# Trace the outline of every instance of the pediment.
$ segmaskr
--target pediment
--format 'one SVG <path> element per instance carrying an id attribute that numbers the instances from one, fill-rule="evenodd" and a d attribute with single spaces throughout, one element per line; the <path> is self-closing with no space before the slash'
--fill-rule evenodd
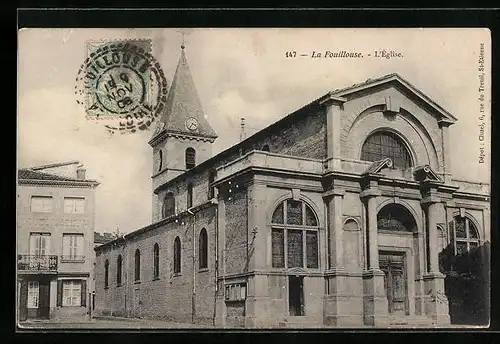
<path id="1" fill-rule="evenodd" d="M 419 166 L 415 167 L 414 171 L 415 179 L 420 182 L 427 181 L 439 182 L 443 182 L 442 180 L 432 168 L 428 165 L 421 165 L 423 166 Z"/>
<path id="2" fill-rule="evenodd" d="M 373 162 L 363 174 L 379 174 L 383 169 L 387 168 L 391 168 L 393 164 L 391 159 L 390 158 L 387 158 Z"/>
<path id="3" fill-rule="evenodd" d="M 360 83 L 341 89 L 335 90 L 329 93 L 329 97 L 344 98 L 353 94 L 361 92 L 364 93 L 369 92 L 370 89 L 386 84 L 395 84 L 400 88 L 404 89 L 410 96 L 426 104 L 432 111 L 433 115 L 437 117 L 438 121 L 443 124 L 451 124 L 455 123 L 457 119 L 446 110 L 425 94 L 396 73 L 392 73 L 375 79 L 368 79 L 364 82 Z M 384 112 L 390 114 L 399 112 L 398 103 L 392 99 L 386 97 Z"/>

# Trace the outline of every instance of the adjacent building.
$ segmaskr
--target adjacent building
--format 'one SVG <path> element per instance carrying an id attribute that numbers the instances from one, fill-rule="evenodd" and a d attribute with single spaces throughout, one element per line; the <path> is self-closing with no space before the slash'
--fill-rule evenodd
<path id="1" fill-rule="evenodd" d="M 52 319 L 83 316 L 87 314 L 89 286 L 93 269 L 93 235 L 95 212 L 95 190 L 99 183 L 85 178 L 86 170 L 77 160 L 62 163 L 18 169 L 17 206 L 17 287 L 18 320 L 22 321 L 32 318 Z"/>
<path id="2" fill-rule="evenodd" d="M 152 178 L 152 224 L 96 248 L 96 313 L 121 316 L 171 319 L 229 327 L 378 326 L 401 324 L 448 325 L 450 318 L 443 276 L 439 268 L 439 253 L 449 246 L 457 254 L 464 253 L 490 240 L 490 189 L 486 183 L 453 179 L 450 161 L 453 150 L 448 136 L 456 118 L 399 75 L 391 74 L 330 92 L 217 155 L 212 156 L 212 145 L 218 136 L 205 118 L 185 56 L 182 49 L 163 117 L 150 142 L 154 159 Z"/>
<path id="3" fill-rule="evenodd" d="M 94 231 L 94 249 L 99 246 L 116 239 L 119 237 L 118 233 L 114 233 L 104 232 L 102 234 Z M 90 286 L 89 288 L 91 295 L 91 304 L 90 308 L 92 313 L 95 309 L 95 274 L 92 274 L 92 278 L 90 282 Z M 95 250 L 93 250 L 92 258 L 92 262 L 93 272 L 95 269 L 96 261 Z"/>

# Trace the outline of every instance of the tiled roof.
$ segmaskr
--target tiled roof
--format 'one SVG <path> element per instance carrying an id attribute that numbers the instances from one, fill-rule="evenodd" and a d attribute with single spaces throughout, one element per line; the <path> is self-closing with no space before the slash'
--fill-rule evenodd
<path id="1" fill-rule="evenodd" d="M 117 237 L 115 234 L 111 233 L 103 232 L 102 234 L 98 232 L 94 232 L 94 243 L 104 244 L 111 241 L 115 240 Z"/>
<path id="2" fill-rule="evenodd" d="M 18 169 L 18 179 L 31 180 L 57 181 L 80 182 L 96 182 L 92 180 L 85 180 L 73 178 L 64 177 L 52 174 L 41 172 L 36 171 L 29 169 Z"/>
<path id="3" fill-rule="evenodd" d="M 184 49 L 182 49 L 180 58 L 176 70 L 173 81 L 168 94 L 164 113 L 161 119 L 166 125 L 167 130 L 175 132 L 206 136 L 216 138 L 217 134 L 205 118 L 203 109 L 185 56 Z M 191 132 L 186 129 L 185 122 L 189 117 L 194 117 L 198 122 L 198 127 L 195 131 Z"/>

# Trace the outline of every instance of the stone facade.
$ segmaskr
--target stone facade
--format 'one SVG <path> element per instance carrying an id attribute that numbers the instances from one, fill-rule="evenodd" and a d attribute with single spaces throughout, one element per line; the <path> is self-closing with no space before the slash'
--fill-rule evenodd
<path id="1" fill-rule="evenodd" d="M 153 178 L 153 223 L 116 241 L 97 248 L 96 283 L 96 309 L 105 314 L 167 318 L 183 321 L 210 323 L 225 327 L 257 327 L 386 326 L 396 322 L 447 326 L 450 321 L 447 301 L 444 295 L 444 276 L 439 272 L 438 253 L 450 244 L 456 247 L 454 219 L 467 219 L 468 229 L 475 228 L 478 235 L 473 244 L 479 244 L 490 240 L 489 185 L 453 180 L 449 166 L 450 153 L 448 130 L 456 119 L 398 75 L 393 74 L 329 93 L 214 157 L 203 156 L 194 168 L 185 171 L 183 151 L 194 141 L 201 152 L 209 152 L 214 137 L 201 134 L 171 132 L 166 124 L 150 141 L 155 159 Z M 408 151 L 409 167 L 397 169 L 392 160 L 361 161 L 361 148 L 369 136 L 378 132 L 386 132 L 399 138 Z M 300 204 L 302 216 L 310 216 L 301 224 L 273 223 L 276 209 L 286 208 L 285 218 L 291 218 L 293 209 L 288 204 Z M 158 172 L 157 150 L 172 142 L 178 154 Z M 392 230 L 383 214 L 393 208 L 404 214 L 403 230 Z M 200 232 L 204 227 L 208 234 L 208 267 L 200 270 Z M 177 236 L 181 241 L 181 273 L 174 274 L 174 241 Z M 161 214 L 166 193 L 173 193 L 176 207 L 174 214 Z M 124 286 L 116 286 L 115 279 L 118 253 L 123 255 Z M 133 282 L 136 248 L 141 252 L 141 280 Z M 160 246 L 158 279 L 153 274 L 154 243 Z M 187 207 L 188 183 L 192 183 L 192 208 Z M 162 119 L 167 123 L 169 118 L 186 116 L 172 110 Z M 108 288 L 104 287 L 105 261 L 109 261 Z M 211 185 L 208 177 L 215 172 Z"/>
<path id="2" fill-rule="evenodd" d="M 95 216 L 95 189 L 99 184 L 95 181 L 85 179 L 85 170 L 77 161 L 29 168 L 19 170 L 18 177 L 17 201 L 18 305 L 18 320 L 29 318 L 64 318 L 86 315 L 91 287 L 93 267 L 93 232 Z M 78 306 L 68 306 L 63 302 L 64 284 L 70 281 L 77 284 L 80 291 Z M 64 206 L 67 198 L 82 200 L 82 212 L 68 212 Z M 37 292 L 32 291 L 37 295 L 38 301 L 32 304 L 26 300 L 29 296 L 28 285 L 31 281 L 40 286 Z M 49 200 L 51 206 L 43 211 L 34 208 L 33 202 L 38 196 Z M 64 245 L 71 245 L 63 239 L 65 235 L 79 236 L 78 243 L 73 243 L 74 252 Z M 33 236 L 44 236 L 43 243 L 37 243 Z"/>

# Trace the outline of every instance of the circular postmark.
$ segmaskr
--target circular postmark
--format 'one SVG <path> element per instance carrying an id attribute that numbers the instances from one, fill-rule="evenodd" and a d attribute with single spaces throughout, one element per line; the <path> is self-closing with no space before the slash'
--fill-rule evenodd
<path id="1" fill-rule="evenodd" d="M 81 66 L 76 77 L 75 93 L 77 97 L 77 103 L 84 107 L 87 119 L 106 120 L 112 122 L 105 125 L 110 132 L 119 132 L 124 133 L 147 129 L 163 111 L 167 98 L 167 82 L 159 63 L 155 60 L 146 47 L 134 41 L 121 41 L 117 42 L 104 42 L 95 47 Z"/>

